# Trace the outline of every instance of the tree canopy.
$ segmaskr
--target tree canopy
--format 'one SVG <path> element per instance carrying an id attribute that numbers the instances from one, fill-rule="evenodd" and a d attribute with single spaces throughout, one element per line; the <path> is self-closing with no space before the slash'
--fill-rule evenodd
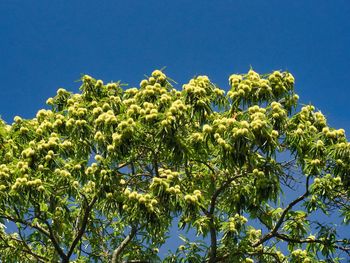
<path id="1" fill-rule="evenodd" d="M 0 122 L 0 262 L 211 262 L 336 262 L 350 257 L 350 242 L 346 236 L 339 234 L 339 226 L 319 219 L 325 214 L 346 224 L 350 217 L 349 201 L 350 145 L 347 141 L 344 130 L 329 127 L 325 116 L 312 105 L 298 106 L 298 96 L 294 91 L 294 77 L 288 72 L 275 71 L 262 76 L 251 69 L 248 73 L 230 75 L 228 89 L 221 89 L 206 76 L 196 76 L 179 90 L 175 89 L 176 84 L 158 69 L 141 82 L 138 88 L 128 88 L 120 82 L 104 83 L 87 75 L 82 76 L 79 94 L 60 88 L 55 96 L 46 100 L 51 109 L 40 109 L 32 120 L 15 117 L 12 125 Z M 171 234 L 172 225 L 176 220 L 179 229 L 196 231 L 196 237 L 184 235 L 182 245 L 163 256 L 158 251 Z"/>

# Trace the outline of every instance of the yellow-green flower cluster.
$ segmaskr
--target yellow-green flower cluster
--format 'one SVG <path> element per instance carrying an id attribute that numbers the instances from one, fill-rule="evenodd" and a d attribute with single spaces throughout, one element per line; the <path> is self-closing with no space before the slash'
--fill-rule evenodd
<path id="1" fill-rule="evenodd" d="M 27 127 L 23 127 L 23 125 L 20 129 L 20 133 L 24 134 L 28 132 L 29 132 L 29 129 Z"/>
<path id="2" fill-rule="evenodd" d="M 76 120 L 75 123 L 76 126 L 79 127 L 85 127 L 83 126 L 87 125 L 87 121 L 85 120 Z"/>
<path id="3" fill-rule="evenodd" d="M 190 141 L 194 142 L 195 143 L 203 142 L 204 141 L 204 137 L 202 133 L 198 132 L 194 132 L 196 133 L 192 133 L 190 137 Z"/>
<path id="4" fill-rule="evenodd" d="M 227 93 L 228 97 L 233 99 L 238 97 L 242 97 L 240 98 L 247 96 L 252 90 L 251 83 L 252 85 L 251 81 L 245 79 L 241 81 L 240 82 L 240 83 L 235 82 L 235 84 L 233 84 L 232 89 Z"/>
<path id="5" fill-rule="evenodd" d="M 166 82 L 167 77 L 166 76 L 163 72 L 159 70 L 154 70 L 156 71 L 153 71 L 151 76 L 147 79 L 145 79 L 140 82 L 140 86 L 141 88 L 135 96 L 135 97 L 139 98 L 141 97 L 148 98 L 162 94 L 167 93 L 167 89 L 163 86 L 167 83 Z"/>
<path id="6" fill-rule="evenodd" d="M 254 71 L 255 70 L 250 69 L 247 74 L 247 79 L 248 79 L 254 83 L 258 83 L 261 79 L 259 74 Z"/>
<path id="7" fill-rule="evenodd" d="M 261 94 L 271 94 L 272 92 L 273 91 L 271 86 L 269 80 L 265 79 L 260 79 L 259 83 L 258 84 L 259 90 L 258 88 L 258 93 Z"/>
<path id="8" fill-rule="evenodd" d="M 202 129 L 204 134 L 209 134 L 213 131 L 213 127 L 208 124 L 204 124 L 206 125 L 203 125 Z"/>
<path id="9" fill-rule="evenodd" d="M 335 148 L 336 158 L 345 158 L 349 159 L 350 153 L 350 142 L 342 142 L 335 144 Z M 344 162 L 342 161 L 341 163 L 341 160 L 339 160 L 336 162 L 341 164 Z"/>
<path id="10" fill-rule="evenodd" d="M 250 134 L 250 130 L 249 129 L 251 125 L 247 122 L 249 121 L 242 120 L 237 122 L 237 127 L 234 127 L 232 130 L 232 137 L 236 138 L 248 136 Z"/>
<path id="11" fill-rule="evenodd" d="M 250 126 L 253 130 L 260 130 L 268 125 L 266 114 L 266 110 L 265 108 L 261 108 L 257 105 L 254 105 L 248 109 L 248 113 L 249 111 L 251 121 Z"/>
<path id="12" fill-rule="evenodd" d="M 224 96 L 225 92 L 225 91 L 219 88 L 214 88 L 214 90 L 213 91 L 216 96 L 221 97 L 219 96 Z"/>
<path id="13" fill-rule="evenodd" d="M 170 114 L 168 115 L 167 115 L 166 119 L 165 119 L 161 121 L 161 125 L 164 127 L 166 127 L 170 125 L 176 120 L 175 116 L 174 116 Z"/>
<path id="14" fill-rule="evenodd" d="M 170 95 L 166 94 L 162 94 L 159 100 L 159 103 L 164 104 L 169 104 L 167 103 L 171 102 L 172 98 Z"/>
<path id="15" fill-rule="evenodd" d="M 46 155 L 45 154 L 44 160 L 48 162 L 52 160 L 54 157 L 55 156 L 54 151 L 50 150 L 49 150 Z"/>
<path id="16" fill-rule="evenodd" d="M 40 122 L 41 122 L 49 118 L 53 117 L 54 113 L 50 110 L 48 110 L 42 109 L 37 112 L 36 117 L 39 123 Z"/>
<path id="17" fill-rule="evenodd" d="M 269 81 L 273 82 L 277 82 L 281 81 L 282 77 L 283 77 L 281 72 L 279 71 L 274 71 L 273 73 L 269 75 L 268 80 L 269 78 Z"/>
<path id="18" fill-rule="evenodd" d="M 67 178 L 71 176 L 71 174 L 68 170 L 57 168 L 56 168 L 54 172 L 56 172 L 54 173 L 64 178 Z"/>
<path id="19" fill-rule="evenodd" d="M 102 156 L 98 154 L 96 154 L 94 158 L 97 162 L 102 162 L 104 160 L 103 156 Z"/>
<path id="20" fill-rule="evenodd" d="M 27 177 L 19 177 L 21 178 L 17 178 L 14 184 L 12 185 L 11 190 L 13 190 L 14 191 L 23 186 L 27 186 L 26 185 L 28 181 Z"/>
<path id="21" fill-rule="evenodd" d="M 53 123 L 53 128 L 57 129 L 58 128 L 62 127 L 65 121 L 65 117 L 61 114 L 55 114 L 54 119 L 55 117 L 55 121 Z"/>
<path id="22" fill-rule="evenodd" d="M 335 139 L 344 138 L 345 136 L 345 131 L 344 129 L 332 130 L 328 127 L 324 127 L 322 130 L 322 133 L 327 137 L 331 139 Z"/>
<path id="23" fill-rule="evenodd" d="M 123 135 L 117 132 L 115 133 L 113 133 L 112 136 L 113 143 L 115 146 L 119 146 L 122 142 Z"/>
<path id="24" fill-rule="evenodd" d="M 132 116 L 140 114 L 141 108 L 139 105 L 135 104 L 131 104 L 128 108 L 127 113 L 127 115 Z"/>
<path id="25" fill-rule="evenodd" d="M 316 148 L 319 149 L 323 149 L 324 145 L 324 142 L 321 140 L 317 140 L 315 144 Z"/>
<path id="26" fill-rule="evenodd" d="M 269 80 L 261 78 L 259 74 L 252 70 L 250 70 L 247 75 L 243 76 L 234 74 L 230 76 L 229 81 L 231 89 L 227 94 L 229 98 L 233 99 L 238 98 L 243 98 L 247 97 L 251 95 L 252 98 L 261 94 L 272 94 L 272 89 Z"/>
<path id="27" fill-rule="evenodd" d="M 136 124 L 133 118 L 129 118 L 126 120 L 121 121 L 118 125 L 118 129 L 122 135 L 123 134 L 131 133 L 133 132 L 135 127 L 136 127 Z"/>
<path id="28" fill-rule="evenodd" d="M 215 133 L 214 136 L 215 141 L 222 147 L 227 150 L 230 150 L 231 148 L 230 144 L 223 138 L 221 136 L 219 133 Z"/>
<path id="29" fill-rule="evenodd" d="M 28 180 L 28 174 L 26 174 L 22 177 L 20 177 L 16 179 L 15 183 L 11 186 L 11 190 L 14 191 L 15 191 L 19 188 L 28 186 L 31 187 L 35 187 L 39 190 L 42 190 L 38 188 L 40 187 L 41 189 L 42 185 L 42 180 L 40 179 Z"/>
<path id="30" fill-rule="evenodd" d="M 97 172 L 98 168 L 98 164 L 96 163 L 92 163 L 90 166 L 85 169 L 85 174 L 89 176 L 95 174 Z"/>
<path id="31" fill-rule="evenodd" d="M 175 171 L 172 171 L 168 169 L 160 168 L 158 169 L 159 175 L 161 178 L 165 178 L 169 181 L 171 181 L 179 176 L 179 172 Z"/>
<path id="32" fill-rule="evenodd" d="M 101 88 L 103 85 L 104 84 L 102 80 L 97 80 L 95 84 L 96 89 L 97 88 Z"/>
<path id="33" fill-rule="evenodd" d="M 144 87 L 140 92 L 140 98 L 143 95 L 147 97 L 166 93 L 167 92 L 166 88 L 162 87 L 160 83 L 157 83 L 153 84 L 149 84 Z"/>
<path id="34" fill-rule="evenodd" d="M 242 75 L 232 74 L 229 78 L 229 85 L 230 83 L 231 87 L 235 87 L 239 85 L 238 84 L 242 81 L 243 78 Z"/>
<path id="35" fill-rule="evenodd" d="M 72 95 L 71 96 L 71 97 L 67 99 L 67 106 L 71 106 L 78 107 L 79 103 L 82 102 L 83 99 L 81 94 L 74 94 Z"/>
<path id="36" fill-rule="evenodd" d="M 17 124 L 21 124 L 23 121 L 23 119 L 19 116 L 15 116 L 14 118 L 14 122 Z"/>
<path id="37" fill-rule="evenodd" d="M 28 162 L 19 161 L 16 166 L 19 170 L 21 173 L 25 173 L 28 172 L 29 168 Z"/>
<path id="38" fill-rule="evenodd" d="M 124 92 L 125 95 L 129 98 L 131 98 L 138 94 L 139 90 L 136 88 L 128 88 L 130 89 L 126 89 Z"/>
<path id="39" fill-rule="evenodd" d="M 100 142 L 104 141 L 105 137 L 101 131 L 97 131 L 94 136 L 94 138 L 96 141 L 100 141 Z"/>
<path id="40" fill-rule="evenodd" d="M 202 199 L 202 194 L 200 190 L 194 190 L 192 194 L 187 194 L 184 196 L 184 200 L 189 203 L 196 204 Z"/>
<path id="41" fill-rule="evenodd" d="M 216 133 L 221 134 L 221 135 L 231 127 L 237 121 L 233 118 L 229 118 L 223 117 L 221 118 L 215 119 L 213 122 L 213 129 Z M 211 126 L 205 126 L 204 128 L 203 126 L 203 131 L 206 130 L 206 131 L 204 132 L 209 133 L 210 128 L 209 127 Z"/>
<path id="42" fill-rule="evenodd" d="M 203 97 L 207 95 L 210 90 L 209 85 L 211 85 L 211 83 L 208 77 L 206 76 L 199 76 L 195 78 L 190 80 L 188 84 L 183 85 L 183 90 L 189 94 L 190 94 L 199 98 L 199 97 Z"/>
<path id="43" fill-rule="evenodd" d="M 170 193 L 171 194 L 176 194 L 174 195 L 179 194 L 181 193 L 181 189 L 180 185 L 174 185 L 176 186 L 172 186 L 166 189 L 166 191 Z"/>
<path id="44" fill-rule="evenodd" d="M 291 255 L 293 260 L 297 260 L 297 262 L 307 263 L 311 263 L 312 261 L 310 257 L 308 257 L 308 254 L 306 250 L 299 249 L 295 249 L 297 250 L 292 251 Z M 303 261 L 300 261 L 301 260 Z"/>
<path id="45" fill-rule="evenodd" d="M 59 96 L 70 95 L 70 93 L 66 90 L 63 88 L 59 88 L 57 91 L 57 95 Z"/>
<path id="46" fill-rule="evenodd" d="M 162 71 L 158 70 L 154 70 L 151 75 L 151 78 L 149 78 L 149 82 L 152 83 L 153 81 L 153 79 L 150 79 L 153 77 L 157 82 L 161 82 L 161 83 L 165 81 L 166 80 L 166 76 Z"/>
<path id="47" fill-rule="evenodd" d="M 94 107 L 92 111 L 92 113 L 95 118 L 99 116 L 103 111 L 104 110 L 100 107 Z"/>
<path id="48" fill-rule="evenodd" d="M 119 96 L 110 95 L 109 98 L 109 100 L 112 106 L 115 106 L 120 105 L 122 100 L 121 99 Z"/>
<path id="49" fill-rule="evenodd" d="M 114 113 L 113 110 L 108 110 L 108 111 L 103 113 L 99 115 L 97 119 L 94 121 L 96 125 L 102 125 L 100 124 L 108 125 L 112 125 L 117 124 L 118 121 L 117 118 Z"/>
<path id="50" fill-rule="evenodd" d="M 109 91 L 113 91 L 113 92 L 118 88 L 118 84 L 116 83 L 108 83 L 106 86 L 107 90 Z"/>
<path id="51" fill-rule="evenodd" d="M 251 227 L 247 232 L 247 238 L 251 241 L 249 242 L 254 243 L 258 241 L 260 240 L 258 239 L 260 239 L 262 235 L 262 231 L 259 229 L 255 229 Z"/>
<path id="52" fill-rule="evenodd" d="M 306 121 L 310 120 L 310 117 L 312 113 L 315 109 L 315 107 L 311 105 L 308 105 L 301 108 L 300 116 L 301 120 Z"/>
<path id="53" fill-rule="evenodd" d="M 42 180 L 40 179 L 33 179 L 35 180 L 31 180 L 27 181 L 27 186 L 38 186 L 42 185 Z"/>
<path id="54" fill-rule="evenodd" d="M 233 215 L 235 216 L 229 218 L 227 224 L 227 230 L 231 232 L 237 232 L 242 225 L 246 224 L 248 220 L 243 216 L 238 214 Z"/>
<path id="55" fill-rule="evenodd" d="M 150 185 L 150 189 L 154 188 L 159 186 L 164 187 L 165 190 L 169 188 L 169 184 L 166 178 L 163 178 L 155 177 L 152 179 L 152 183 Z"/>
<path id="56" fill-rule="evenodd" d="M 175 100 L 171 105 L 168 111 L 168 115 L 172 115 L 175 116 L 185 114 L 183 113 L 187 110 L 187 106 L 180 100 Z"/>
<path id="57" fill-rule="evenodd" d="M 303 124 L 298 124 L 297 128 L 294 130 L 293 129 L 293 134 L 298 135 L 296 136 L 300 136 L 304 135 L 304 132 L 306 132 L 305 127 L 305 125 Z"/>
<path id="58" fill-rule="evenodd" d="M 274 71 L 273 73 L 269 75 L 268 79 L 275 89 L 279 92 L 287 90 L 292 89 L 294 84 L 294 78 L 291 73 L 286 72 Z"/>
<path id="59" fill-rule="evenodd" d="M 144 205 L 147 209 L 148 211 L 153 212 L 158 203 L 157 199 L 153 197 L 149 194 L 138 193 L 137 191 L 130 191 L 130 189 L 126 188 L 124 191 L 124 193 L 125 197 L 131 201 L 135 201 L 141 205 Z M 129 206 L 124 206 L 124 209 L 127 209 L 128 207 Z"/>
<path id="60" fill-rule="evenodd" d="M 126 107 L 130 107 L 129 106 L 136 103 L 136 99 L 134 98 L 128 98 L 130 99 L 125 99 L 124 98 L 123 103 Z"/>
<path id="61" fill-rule="evenodd" d="M 339 176 L 335 177 L 333 177 L 329 174 L 328 174 L 321 178 L 316 178 L 315 177 L 314 182 L 312 187 L 314 192 L 315 191 L 318 189 L 322 189 L 323 190 L 332 192 L 333 189 L 337 187 L 342 185 L 342 181 L 340 177 Z"/>
<path id="62" fill-rule="evenodd" d="M 95 192 L 96 188 L 96 183 L 92 181 L 88 181 L 82 188 L 81 190 L 83 193 L 90 194 Z"/>
<path id="63" fill-rule="evenodd" d="M 42 120 L 42 121 L 39 126 L 38 128 L 37 126 L 36 132 L 38 135 L 42 135 L 43 133 L 51 131 L 53 129 L 53 125 L 50 121 L 46 120 Z"/>
<path id="64" fill-rule="evenodd" d="M 320 112 L 316 112 L 314 113 L 315 125 L 317 125 L 323 127 L 327 125 L 326 117 Z"/>
<path id="65" fill-rule="evenodd" d="M 258 177 L 264 177 L 265 175 L 265 173 L 264 172 L 259 170 L 260 169 L 254 168 L 252 172 L 253 176 Z"/>
<path id="66" fill-rule="evenodd" d="M 261 77 L 259 74 L 252 70 L 251 70 L 245 75 L 237 75 L 235 74 L 230 76 L 229 81 L 231 89 L 227 94 L 229 98 L 233 99 L 236 103 L 243 99 L 243 101 L 247 102 L 252 101 L 257 101 L 262 99 L 267 100 L 279 98 L 284 94 L 288 92 L 293 89 L 294 80 L 293 76 L 289 73 L 285 72 L 275 71 L 266 78 Z M 289 103 L 294 105 L 297 99 L 296 97 L 292 96 Z"/>
<path id="67" fill-rule="evenodd" d="M 0 179 L 5 178 L 9 178 L 10 174 L 10 170 L 5 164 L 1 164 L 0 167 Z"/>
<path id="68" fill-rule="evenodd" d="M 77 103 L 75 104 L 74 105 L 69 107 L 68 110 L 69 114 L 73 117 L 79 118 L 83 118 L 87 116 L 88 111 L 87 109 L 83 107 L 79 107 Z"/>
<path id="69" fill-rule="evenodd" d="M 168 169 L 160 168 L 158 169 L 159 177 L 154 177 L 150 186 L 151 189 L 159 186 L 164 187 L 165 191 L 170 192 L 178 193 L 179 190 L 174 190 L 173 188 L 169 187 L 171 183 L 175 181 L 179 176 L 179 172 L 170 170 Z M 176 189 L 181 189 L 177 186 L 175 186 Z M 168 190 L 171 188 L 173 190 Z"/>
<path id="70" fill-rule="evenodd" d="M 281 119 L 287 117 L 287 113 L 285 109 L 283 107 L 279 102 L 275 102 L 275 101 L 271 103 L 272 117 L 275 119 Z"/>
<path id="71" fill-rule="evenodd" d="M 152 114 L 151 111 L 156 112 L 154 111 L 155 109 L 158 113 L 157 107 L 154 103 L 148 102 L 144 102 L 142 106 L 143 106 L 141 110 L 140 108 L 140 114 L 143 115 L 143 116 Z"/>
<path id="72" fill-rule="evenodd" d="M 94 79 L 92 77 L 86 74 L 82 77 L 82 81 L 86 82 L 90 82 Z"/>
<path id="73" fill-rule="evenodd" d="M 310 163 L 312 166 L 316 166 L 316 167 L 321 165 L 322 161 L 319 159 L 312 159 L 311 161 L 310 159 Z"/>
<path id="74" fill-rule="evenodd" d="M 27 159 L 28 158 L 32 158 L 35 154 L 35 150 L 31 148 L 26 148 L 28 149 L 23 150 L 21 154 L 23 158 Z"/>
<path id="75" fill-rule="evenodd" d="M 156 106 L 152 103 L 145 102 L 143 105 L 145 108 L 141 110 L 140 111 L 142 115 L 144 115 L 145 120 L 148 121 L 156 119 L 158 116 L 158 111 Z"/>
<path id="76" fill-rule="evenodd" d="M 288 84 L 294 85 L 295 81 L 295 80 L 294 76 L 290 73 L 289 72 L 285 74 L 285 79 Z"/>
<path id="77" fill-rule="evenodd" d="M 37 144 L 37 148 L 39 151 L 51 149 L 56 149 L 58 146 L 60 142 L 59 138 L 57 133 L 51 133 L 50 136 L 46 142 L 44 139 L 40 140 Z M 68 143 L 69 145 L 68 141 L 66 144 Z"/>

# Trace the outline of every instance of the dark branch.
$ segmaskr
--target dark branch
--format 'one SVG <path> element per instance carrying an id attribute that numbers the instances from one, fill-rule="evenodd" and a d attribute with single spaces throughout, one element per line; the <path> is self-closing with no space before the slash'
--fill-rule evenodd
<path id="1" fill-rule="evenodd" d="M 67 259 L 69 260 L 69 259 L 73 253 L 76 246 L 85 232 L 88 221 L 88 219 L 90 215 L 91 209 L 92 211 L 93 206 L 97 200 L 97 197 L 94 197 L 92 201 L 87 205 L 82 221 L 81 226 L 74 240 L 73 241 L 71 246 L 67 255 Z"/>
<path id="2" fill-rule="evenodd" d="M 257 242 L 253 244 L 253 247 L 256 247 L 270 239 L 274 237 L 281 226 L 285 220 L 285 218 L 287 214 L 293 207 L 294 206 L 305 198 L 309 195 L 309 177 L 307 177 L 306 184 L 306 190 L 304 194 L 300 196 L 290 203 L 289 204 L 283 211 L 281 216 L 272 230 L 261 239 Z"/>

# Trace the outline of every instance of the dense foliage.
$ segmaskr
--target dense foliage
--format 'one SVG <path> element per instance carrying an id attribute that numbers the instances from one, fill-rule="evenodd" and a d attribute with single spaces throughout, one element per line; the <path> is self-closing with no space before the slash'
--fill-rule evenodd
<path id="1" fill-rule="evenodd" d="M 46 100 L 51 109 L 40 109 L 34 119 L 25 119 L 16 116 L 12 125 L 0 123 L 0 262 L 108 262 L 257 262 L 337 262 L 338 258 L 349 258 L 350 244 L 347 238 L 337 234 L 337 226 L 316 220 L 324 214 L 339 215 L 344 224 L 350 218 L 349 199 L 350 145 L 347 141 L 344 130 L 329 127 L 323 114 L 310 105 L 298 108 L 298 97 L 294 92 L 294 78 L 290 73 L 277 71 L 262 76 L 251 70 L 246 74 L 230 76 L 228 93 L 211 82 L 207 76 L 196 76 L 180 90 L 175 89 L 172 81 L 161 71 L 155 70 L 150 77 L 141 81 L 139 88 L 124 88 L 119 82 L 106 84 L 87 75 L 83 76 L 79 94 L 75 94 L 59 88 L 56 96 Z M 183 244 L 165 256 L 160 256 L 159 249 L 171 233 L 167 233 L 176 218 L 180 229 L 195 229 L 198 238 L 183 237 Z"/>

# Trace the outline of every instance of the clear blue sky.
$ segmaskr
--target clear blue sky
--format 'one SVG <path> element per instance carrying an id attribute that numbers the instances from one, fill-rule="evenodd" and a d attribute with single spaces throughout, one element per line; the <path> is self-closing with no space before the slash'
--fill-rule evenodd
<path id="1" fill-rule="evenodd" d="M 350 0 L 330 1 L 326 0 L 300 1 L 223 0 L 217 1 L 196 0 L 156 1 L 151 0 L 95 1 L 0 0 L 0 80 L 0 116 L 10 124 L 14 116 L 18 115 L 28 118 L 33 117 L 38 109 L 42 108 L 46 99 L 54 94 L 59 86 L 76 92 L 80 83 L 73 82 L 85 73 L 106 81 L 117 80 L 136 86 L 144 75 L 157 68 L 167 67 L 166 74 L 180 83 L 186 82 L 195 74 L 207 74 L 213 82 L 226 89 L 229 74 L 246 72 L 251 65 L 257 72 L 264 73 L 279 69 L 287 70 L 293 73 L 296 79 L 296 90 L 302 102 L 307 103 L 311 102 L 325 114 L 333 126 L 346 129 L 350 133 L 350 110 L 349 106 L 350 86 Z"/>
<path id="2" fill-rule="evenodd" d="M 291 71 L 296 77 L 296 89 L 304 103 L 313 103 L 326 114 L 333 125 L 350 130 L 349 118 L 350 112 L 348 99 L 350 95 L 350 1 L 346 0 L 326 1 L 327 0 L 301 1 L 222 0 L 218 1 L 195 0 L 157 1 L 150 0 L 106 1 L 50 1 L 38 0 L 32 1 L 0 0 L 0 65 L 1 93 L 0 114 L 7 122 L 11 122 L 14 115 L 33 117 L 37 110 L 43 106 L 46 99 L 54 94 L 58 87 L 64 87 L 69 90 L 77 90 L 79 83 L 74 83 L 83 72 L 105 80 L 121 80 L 132 85 L 137 85 L 144 75 L 156 68 L 167 67 L 166 73 L 181 84 L 196 74 L 207 74 L 216 83 L 223 87 L 227 87 L 227 78 L 231 73 L 247 71 L 250 66 L 262 73 L 277 69 L 285 69 Z"/>

